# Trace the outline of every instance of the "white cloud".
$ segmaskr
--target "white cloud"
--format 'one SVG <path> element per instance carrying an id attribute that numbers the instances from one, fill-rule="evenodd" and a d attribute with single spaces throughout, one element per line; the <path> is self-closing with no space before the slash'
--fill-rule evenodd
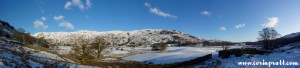
<path id="1" fill-rule="evenodd" d="M 151 8 L 152 7 L 151 4 L 150 4 L 146 2 L 145 2 L 144 6 L 147 6 L 145 7 Z"/>
<path id="2" fill-rule="evenodd" d="M 267 19 L 269 20 L 264 24 L 262 25 L 269 28 L 270 28 L 278 25 L 279 21 L 279 18 L 277 17 L 272 17 Z"/>
<path id="3" fill-rule="evenodd" d="M 220 28 L 221 31 L 225 31 L 226 29 L 226 27 L 220 27 Z"/>
<path id="4" fill-rule="evenodd" d="M 72 9 L 70 7 L 72 6 L 72 2 L 68 2 L 70 1 L 66 2 L 66 4 L 64 6 L 65 9 Z"/>
<path id="5" fill-rule="evenodd" d="M 152 7 L 151 4 L 150 4 L 146 2 L 145 2 L 144 6 L 150 9 L 150 12 L 159 16 L 167 18 L 177 18 L 177 16 L 173 15 L 172 14 L 161 11 L 159 8 Z"/>
<path id="6" fill-rule="evenodd" d="M 60 26 L 68 28 L 66 29 L 74 30 L 75 29 L 73 25 L 70 23 L 66 21 L 62 21 L 64 22 L 60 22 L 59 25 Z"/>
<path id="7" fill-rule="evenodd" d="M 67 1 L 65 5 L 64 6 L 65 9 L 72 9 L 72 7 L 77 7 L 78 8 L 82 11 L 91 7 L 91 5 L 92 5 L 90 0 L 86 0 L 86 4 L 84 5 L 81 0 L 70 0 L 72 1 Z M 86 5 L 86 6 L 85 7 L 85 5 Z"/>
<path id="8" fill-rule="evenodd" d="M 46 17 L 41 17 L 41 18 L 44 22 L 46 19 Z"/>
<path id="9" fill-rule="evenodd" d="M 212 13 L 208 11 L 203 11 L 202 10 L 201 15 L 207 16 L 211 16 Z"/>
<path id="10" fill-rule="evenodd" d="M 44 21 L 37 20 L 35 21 L 34 22 L 34 26 L 37 28 L 43 28 L 41 29 L 45 30 L 49 27 L 42 22 Z"/>
<path id="11" fill-rule="evenodd" d="M 64 16 L 60 15 L 58 16 L 54 16 L 54 20 L 63 20 L 64 18 Z"/>
<path id="12" fill-rule="evenodd" d="M 165 17 L 168 18 L 166 17 L 173 18 L 177 18 L 177 16 L 172 15 L 168 13 L 166 13 L 162 11 L 157 8 L 150 8 L 150 12 L 151 12 L 159 16 Z"/>
<path id="13" fill-rule="evenodd" d="M 91 6 L 92 5 L 90 0 L 86 0 L 86 4 L 87 8 L 90 8 Z"/>
<path id="14" fill-rule="evenodd" d="M 67 29 L 74 30 L 75 28 L 71 23 L 65 20 L 64 21 L 64 16 L 60 15 L 58 16 L 54 16 L 54 20 L 56 20 L 59 24 L 59 26 L 67 28 Z"/>
<path id="15" fill-rule="evenodd" d="M 238 29 L 244 27 L 246 24 L 239 24 L 234 27 Z"/>
<path id="16" fill-rule="evenodd" d="M 49 27 L 43 23 L 46 21 L 46 17 L 41 17 L 42 18 L 33 22 L 33 23 L 36 29 L 37 28 L 43 28 L 41 29 L 45 30 Z"/>

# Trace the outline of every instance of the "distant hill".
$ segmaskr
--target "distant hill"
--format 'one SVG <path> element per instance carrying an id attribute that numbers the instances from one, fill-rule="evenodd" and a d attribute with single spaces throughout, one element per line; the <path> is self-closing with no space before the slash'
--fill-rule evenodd
<path id="1" fill-rule="evenodd" d="M 191 35 L 182 33 L 182 32 L 177 31 L 173 30 L 169 30 L 151 29 L 146 29 L 142 30 L 126 31 L 110 31 L 106 32 L 88 31 L 86 30 L 74 32 L 40 32 L 33 35 L 34 37 L 39 38 L 44 37 L 45 39 L 49 39 L 53 41 L 56 41 L 61 44 L 73 44 L 74 41 L 76 41 L 76 37 L 83 35 L 87 38 L 94 38 L 97 36 L 101 36 L 105 37 L 108 42 L 113 46 L 120 45 L 118 46 L 131 45 L 138 45 L 145 46 L 154 44 L 159 43 L 168 43 L 177 46 L 198 45 L 197 44 L 201 43 L 204 39 L 200 39 Z"/>

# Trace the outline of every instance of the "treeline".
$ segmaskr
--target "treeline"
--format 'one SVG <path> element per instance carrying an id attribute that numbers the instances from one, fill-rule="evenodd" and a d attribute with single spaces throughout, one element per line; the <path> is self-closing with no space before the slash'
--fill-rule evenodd
<path id="1" fill-rule="evenodd" d="M 228 41 L 213 41 L 215 40 L 209 41 L 206 40 L 202 42 L 203 46 L 216 46 L 229 45 L 234 45 L 235 43 Z"/>
<path id="2" fill-rule="evenodd" d="M 266 52 L 258 50 L 254 48 L 242 48 L 240 49 L 234 49 L 226 50 L 222 50 L 218 52 L 219 56 L 219 57 L 223 58 L 227 58 L 231 56 L 232 55 L 237 56 L 235 57 L 239 57 L 243 55 L 244 54 L 263 54 Z"/>

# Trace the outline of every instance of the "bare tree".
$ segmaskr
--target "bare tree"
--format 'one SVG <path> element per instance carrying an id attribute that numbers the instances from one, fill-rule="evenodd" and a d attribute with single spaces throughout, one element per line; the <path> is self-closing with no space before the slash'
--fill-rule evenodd
<path id="1" fill-rule="evenodd" d="M 105 38 L 101 36 L 97 36 L 94 40 L 92 44 L 92 48 L 96 50 L 98 60 L 99 58 L 100 60 L 101 54 L 101 52 L 105 50 L 105 49 L 109 47 L 109 43 L 105 40 Z"/>
<path id="2" fill-rule="evenodd" d="M 92 52 L 91 46 L 90 45 L 90 41 L 89 43 L 90 39 L 91 38 L 84 36 L 86 35 L 81 35 L 76 38 L 74 39 L 76 40 L 78 40 L 74 42 L 75 46 L 74 45 L 72 49 L 73 53 L 73 54 L 75 57 L 76 58 L 82 62 L 80 63 L 84 63 L 82 64 L 86 63 L 87 59 L 92 59 L 90 55 Z"/>
<path id="3" fill-rule="evenodd" d="M 29 44 L 31 44 L 36 41 L 36 38 L 33 37 L 29 35 L 31 34 L 24 34 L 23 39 L 25 41 Z"/>
<path id="4" fill-rule="evenodd" d="M 270 40 L 273 40 L 279 37 L 281 35 L 273 28 L 263 28 L 263 30 L 261 31 L 259 31 L 259 35 L 258 40 L 261 40 L 263 45 L 263 47 L 267 52 L 270 48 L 271 50 L 271 44 L 275 42 L 271 42 Z"/>
<path id="5" fill-rule="evenodd" d="M 48 48 L 49 48 L 48 43 L 44 38 L 45 37 L 41 37 L 37 39 L 37 43 L 39 43 L 41 47 Z"/>
<path id="6" fill-rule="evenodd" d="M 51 46 L 52 49 L 57 49 L 59 45 L 58 38 L 54 35 L 52 35 L 54 39 L 51 39 L 53 43 Z"/>

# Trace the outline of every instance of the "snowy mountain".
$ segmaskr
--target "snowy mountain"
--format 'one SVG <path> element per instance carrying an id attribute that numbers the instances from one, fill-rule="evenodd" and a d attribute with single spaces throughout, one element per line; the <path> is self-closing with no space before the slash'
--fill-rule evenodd
<path id="1" fill-rule="evenodd" d="M 295 37 L 300 36 L 300 32 L 295 32 L 297 33 L 292 33 L 284 36 L 281 38 L 291 38 Z"/>
<path id="2" fill-rule="evenodd" d="M 55 41 L 60 44 L 63 45 L 67 43 L 68 44 L 73 44 L 74 41 L 76 41 L 76 37 L 83 35 L 86 37 L 84 38 L 94 38 L 97 36 L 102 36 L 114 46 L 119 45 L 117 46 L 130 45 L 141 45 L 139 46 L 147 45 L 151 45 L 157 43 L 167 43 L 179 46 L 182 45 L 194 45 L 198 44 L 204 40 L 178 31 L 172 30 L 168 30 L 150 29 L 146 29 L 144 30 L 125 31 L 111 31 L 105 32 L 89 31 L 85 30 L 74 32 L 40 32 L 33 35 L 34 37 L 39 38 L 43 37 L 43 38 L 52 40 L 53 42 Z"/>

